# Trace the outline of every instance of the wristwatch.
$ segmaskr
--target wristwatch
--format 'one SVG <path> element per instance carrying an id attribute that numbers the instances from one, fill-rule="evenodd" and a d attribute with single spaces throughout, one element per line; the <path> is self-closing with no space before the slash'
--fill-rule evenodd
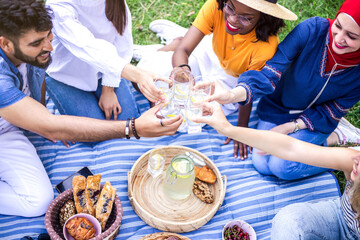
<path id="1" fill-rule="evenodd" d="M 293 132 L 295 133 L 296 132 L 300 130 L 299 124 L 296 119 L 295 121 L 294 119 L 295 128 Z"/>

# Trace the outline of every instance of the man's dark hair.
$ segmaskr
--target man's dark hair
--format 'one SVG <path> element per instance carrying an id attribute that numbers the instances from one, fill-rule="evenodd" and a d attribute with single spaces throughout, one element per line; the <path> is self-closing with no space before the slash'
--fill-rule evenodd
<path id="1" fill-rule="evenodd" d="M 23 34 L 30 30 L 34 30 L 38 32 L 48 31 L 52 29 L 52 20 L 51 22 L 52 14 L 51 9 L 45 6 L 45 1 L 41 0 L 0 0 L 0 35 L 10 39 L 10 40 L 15 41 Z"/>
<path id="2" fill-rule="evenodd" d="M 285 27 L 285 23 L 283 19 L 280 19 L 261 12 L 260 13 L 260 17 L 255 29 L 256 37 L 258 40 L 267 42 L 269 37 L 272 36 L 276 36 L 279 32 L 282 27 Z M 224 5 L 228 0 L 217 0 L 218 4 L 218 9 L 223 11 Z"/>

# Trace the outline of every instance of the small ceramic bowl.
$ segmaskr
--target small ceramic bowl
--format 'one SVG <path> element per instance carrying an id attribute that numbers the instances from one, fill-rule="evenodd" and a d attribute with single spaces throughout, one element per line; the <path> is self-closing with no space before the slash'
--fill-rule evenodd
<path id="1" fill-rule="evenodd" d="M 83 213 L 79 213 L 81 214 L 76 214 L 70 217 L 65 223 L 63 229 L 63 233 L 66 240 L 75 240 L 68 232 L 66 228 L 66 226 L 67 222 L 76 217 L 82 217 L 88 219 L 93 225 L 96 232 L 95 235 L 95 237 L 101 234 L 101 226 L 99 222 L 96 218 L 91 215 Z"/>
<path id="2" fill-rule="evenodd" d="M 225 240 L 224 235 L 225 229 L 229 227 L 238 226 L 245 232 L 249 234 L 250 240 L 255 240 L 257 239 L 256 234 L 254 230 L 251 225 L 245 222 L 246 221 L 238 220 L 233 220 L 229 222 L 224 226 L 222 233 L 222 239 Z"/>

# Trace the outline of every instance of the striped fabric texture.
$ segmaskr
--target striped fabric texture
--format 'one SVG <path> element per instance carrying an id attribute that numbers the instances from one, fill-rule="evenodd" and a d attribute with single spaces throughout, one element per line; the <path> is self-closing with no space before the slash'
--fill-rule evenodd
<path id="1" fill-rule="evenodd" d="M 227 189 L 224 202 L 214 217 L 206 224 L 199 229 L 191 232 L 181 234 L 194 240 L 215 239 L 221 239 L 223 226 L 232 219 L 241 219 L 252 225 L 256 232 L 258 239 L 270 239 L 271 221 L 274 216 L 282 207 L 294 203 L 316 200 L 323 200 L 340 197 L 337 182 L 334 176 L 328 172 L 312 177 L 295 181 L 283 181 L 271 176 L 263 176 L 256 171 L 252 165 L 251 156 L 246 160 L 242 161 L 233 157 L 233 144 L 224 145 L 225 137 L 218 134 L 215 130 L 208 126 L 204 126 L 200 134 L 177 133 L 173 136 L 153 138 L 129 139 L 118 139 L 95 143 L 77 143 L 68 149 L 59 142 L 54 144 L 35 134 L 28 132 L 28 137 L 35 146 L 48 174 L 52 184 L 54 186 L 73 173 L 85 166 L 89 167 L 93 173 L 102 175 L 102 182 L 109 181 L 117 188 L 117 193 L 122 203 L 124 211 L 120 232 L 116 239 L 124 239 L 135 240 L 151 233 L 160 232 L 142 221 L 133 210 L 128 198 L 127 175 L 134 163 L 141 155 L 149 150 L 158 146 L 177 145 L 189 147 L 197 150 L 209 157 L 216 164 L 222 175 L 227 175 Z M 0 239 L 19 239 L 24 236 L 31 236 L 35 237 L 41 233 L 45 233 L 44 216 L 35 218 L 28 218 L 0 215 Z M 147 100 L 133 89 L 138 104 L 142 112 L 149 108 Z M 249 126 L 254 127 L 258 121 L 254 110 L 258 104 L 254 104 Z M 47 105 L 48 109 L 55 114 L 59 114 L 50 100 Z M 237 119 L 237 112 L 228 117 L 229 121 L 236 125 Z M 59 195 L 54 188 L 55 196 Z"/>

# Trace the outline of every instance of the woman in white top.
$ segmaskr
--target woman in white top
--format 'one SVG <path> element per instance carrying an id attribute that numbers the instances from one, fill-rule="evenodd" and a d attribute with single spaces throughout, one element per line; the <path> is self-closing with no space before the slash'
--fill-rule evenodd
<path id="1" fill-rule="evenodd" d="M 262 150 L 259 154 L 271 154 L 284 159 L 324 168 L 335 169 L 343 171 L 347 180 L 347 185 L 343 197 L 335 199 L 304 203 L 292 204 L 282 209 L 275 217 L 272 224 L 272 234 L 271 239 L 280 240 L 284 239 L 288 240 L 301 239 L 360 239 L 360 152 L 349 148 L 331 147 L 324 147 L 301 141 L 290 136 L 272 131 L 262 130 L 257 130 L 249 128 L 237 127 L 229 123 L 219 106 L 208 103 L 204 105 L 204 113 L 211 117 L 203 117 L 193 120 L 197 122 L 209 124 L 221 134 L 244 143 L 255 148 Z"/>
<path id="2" fill-rule="evenodd" d="M 155 102 L 162 99 L 161 91 L 156 88 L 153 82 L 157 78 L 155 74 L 139 69 L 130 64 L 132 53 L 133 44 L 131 24 L 131 15 L 125 0 L 47 0 L 46 4 L 54 11 L 53 24 L 54 39 L 52 43 L 54 48 L 52 63 L 47 70 L 46 84 L 48 92 L 61 114 L 91 117 L 101 119 L 118 119 L 122 120 L 133 117 L 137 117 L 139 113 L 134 98 L 129 89 L 126 79 L 138 84 L 142 92 L 150 101 Z"/>

